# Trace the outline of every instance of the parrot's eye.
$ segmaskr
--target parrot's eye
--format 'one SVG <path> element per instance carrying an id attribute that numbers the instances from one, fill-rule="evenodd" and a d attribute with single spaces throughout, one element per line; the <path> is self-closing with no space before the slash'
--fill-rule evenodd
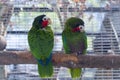
<path id="1" fill-rule="evenodd" d="M 80 29 L 84 29 L 82 28 L 85 26 L 81 25 L 79 27 Z"/>
<path id="2" fill-rule="evenodd" d="M 49 18 L 45 16 L 42 20 L 45 21 L 47 21 Z"/>

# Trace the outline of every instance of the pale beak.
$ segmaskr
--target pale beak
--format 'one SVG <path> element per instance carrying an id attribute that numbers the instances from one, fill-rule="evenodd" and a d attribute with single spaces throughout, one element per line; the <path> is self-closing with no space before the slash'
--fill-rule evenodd
<path id="1" fill-rule="evenodd" d="M 48 24 L 52 24 L 52 22 L 50 18 L 48 20 Z"/>

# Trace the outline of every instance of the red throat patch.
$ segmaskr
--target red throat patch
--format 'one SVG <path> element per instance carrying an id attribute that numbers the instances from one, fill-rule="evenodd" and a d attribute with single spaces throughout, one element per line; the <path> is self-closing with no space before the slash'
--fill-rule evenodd
<path id="1" fill-rule="evenodd" d="M 47 25 L 48 27 L 48 20 L 42 22 L 42 26 L 44 29 Z"/>
<path id="2" fill-rule="evenodd" d="M 72 32 L 74 32 L 80 31 L 80 28 L 78 27 L 74 28 L 73 27 Z"/>

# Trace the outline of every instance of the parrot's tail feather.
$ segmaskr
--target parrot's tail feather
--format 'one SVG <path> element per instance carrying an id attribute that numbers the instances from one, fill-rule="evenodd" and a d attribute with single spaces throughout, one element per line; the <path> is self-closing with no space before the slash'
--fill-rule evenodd
<path id="1" fill-rule="evenodd" d="M 39 61 L 38 63 L 38 72 L 40 77 L 43 78 L 52 77 L 53 73 L 53 67 L 52 62 L 50 62 L 46 65 L 42 66 L 44 65 L 39 64 Z"/>
<path id="2" fill-rule="evenodd" d="M 50 56 L 44 60 L 40 59 L 37 59 L 38 63 L 44 66 L 46 66 L 50 63 L 48 62 L 51 62 L 52 58 L 52 54 L 50 54 Z"/>
<path id="3" fill-rule="evenodd" d="M 80 78 L 81 77 L 82 69 L 80 68 L 76 68 L 74 69 L 70 69 L 71 77 L 74 78 Z"/>

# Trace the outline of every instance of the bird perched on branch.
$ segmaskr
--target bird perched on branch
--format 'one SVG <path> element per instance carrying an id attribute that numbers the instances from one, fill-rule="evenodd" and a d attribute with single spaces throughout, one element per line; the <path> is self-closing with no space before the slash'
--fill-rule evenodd
<path id="1" fill-rule="evenodd" d="M 34 57 L 36 58 L 38 66 L 38 70 L 40 77 L 51 77 L 53 73 L 53 65 L 51 60 L 52 58 L 52 51 L 54 43 L 54 37 L 51 27 L 48 25 L 52 23 L 51 22 L 50 18 L 49 18 L 45 15 L 39 15 L 41 16 L 37 16 L 34 20 L 32 26 L 32 27 L 28 33 L 28 41 L 30 48 L 31 51 Z"/>
<path id="2" fill-rule="evenodd" d="M 81 19 L 76 17 L 72 17 L 70 18 L 65 22 L 65 26 L 63 32 L 62 31 L 62 36 L 63 46 L 66 54 L 76 53 L 75 55 L 79 56 L 77 55 L 82 55 L 86 54 L 87 44 L 87 38 L 86 33 L 84 29 L 84 21 Z M 79 78 L 81 76 L 82 70 L 81 68 L 73 68 L 75 69 L 71 68 L 70 69 L 71 77 L 74 78 Z"/>

